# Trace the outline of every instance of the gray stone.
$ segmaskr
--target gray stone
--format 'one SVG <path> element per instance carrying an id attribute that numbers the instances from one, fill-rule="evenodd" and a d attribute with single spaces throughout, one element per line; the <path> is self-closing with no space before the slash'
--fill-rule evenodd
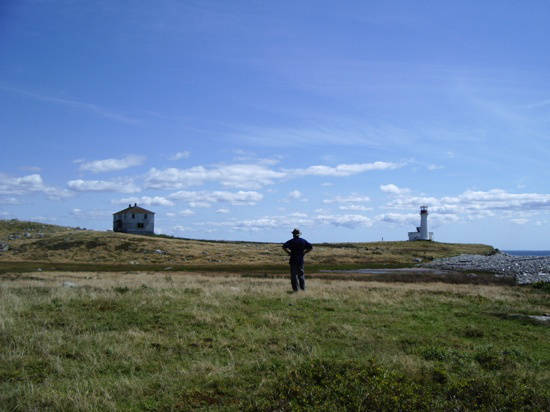
<path id="1" fill-rule="evenodd" d="M 529 284 L 539 282 L 550 282 L 550 256 L 514 256 L 504 253 L 497 253 L 489 256 L 477 255 L 463 255 L 447 258 L 437 259 L 422 266 L 448 270 L 489 272 L 499 276 L 514 278 L 517 285 Z"/>
<path id="2" fill-rule="evenodd" d="M 64 287 L 72 288 L 77 287 L 77 284 L 76 284 L 72 282 L 67 281 L 63 282 L 63 284 Z"/>
<path id="3" fill-rule="evenodd" d="M 160 249 L 158 249 L 154 251 L 154 253 L 159 254 L 166 254 L 166 252 Z"/>
<path id="4" fill-rule="evenodd" d="M 7 252 L 9 249 L 9 244 L 7 243 L 0 242 L 0 252 Z"/>

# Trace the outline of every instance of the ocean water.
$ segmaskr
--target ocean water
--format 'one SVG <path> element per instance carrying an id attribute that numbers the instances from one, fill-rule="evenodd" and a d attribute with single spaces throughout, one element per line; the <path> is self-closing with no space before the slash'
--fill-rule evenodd
<path id="1" fill-rule="evenodd" d="M 511 255 L 520 256 L 550 256 L 550 250 L 504 250 L 502 251 Z"/>

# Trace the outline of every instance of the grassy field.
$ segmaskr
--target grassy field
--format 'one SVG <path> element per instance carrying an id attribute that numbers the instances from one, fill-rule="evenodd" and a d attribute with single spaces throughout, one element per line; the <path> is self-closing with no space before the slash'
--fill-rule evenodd
<path id="1" fill-rule="evenodd" d="M 199 274 L 142 272 L 61 272 L 4 273 L 0 278 L 0 410 L 398 410 L 550 410 L 550 327 L 513 315 L 550 313 L 550 290 L 546 287 L 524 287 L 429 283 L 387 283 L 309 279 L 306 293 L 290 294 L 288 279 L 249 279 L 231 276 L 204 276 Z"/>
<path id="2" fill-rule="evenodd" d="M 160 270 L 168 266 L 190 266 L 195 269 L 202 265 L 221 268 L 226 266 L 228 271 L 239 269 L 269 267 L 279 270 L 284 269 L 287 263 L 287 257 L 280 247 L 285 238 L 279 243 L 229 242 L 172 238 L 161 236 L 142 236 L 119 233 L 79 230 L 57 226 L 36 223 L 0 220 L 0 241 L 7 241 L 10 247 L 9 251 L 0 253 L 0 263 L 27 262 L 74 264 L 94 263 L 112 267 L 118 265 L 133 265 L 133 269 L 150 270 L 154 268 Z M 314 245 L 314 251 L 308 255 L 307 264 L 317 269 L 372 267 L 381 267 L 412 266 L 420 260 L 427 261 L 440 257 L 456 256 L 463 253 L 488 254 L 495 250 L 490 246 L 477 244 L 456 244 L 433 242 L 401 242 L 335 243 Z M 11 234 L 15 239 L 7 240 Z M 120 266 L 117 270 L 127 270 Z"/>

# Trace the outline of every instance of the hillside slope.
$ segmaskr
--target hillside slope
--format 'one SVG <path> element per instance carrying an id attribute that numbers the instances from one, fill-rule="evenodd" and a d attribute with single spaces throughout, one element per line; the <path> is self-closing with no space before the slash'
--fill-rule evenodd
<path id="1" fill-rule="evenodd" d="M 0 261 L 21 261 L 85 263 L 138 264 L 284 264 L 288 260 L 279 243 L 227 242 L 196 240 L 84 230 L 25 222 L 2 221 L 0 225 L 0 241 L 9 243 L 9 250 L 0 253 Z M 423 261 L 465 253 L 480 254 L 489 254 L 494 250 L 491 246 L 475 244 L 452 244 L 433 242 L 402 242 L 340 243 L 314 245 L 314 251 L 308 257 L 308 264 L 410 264 L 422 259 Z M 13 232 L 15 228 L 23 229 L 24 233 Z"/>

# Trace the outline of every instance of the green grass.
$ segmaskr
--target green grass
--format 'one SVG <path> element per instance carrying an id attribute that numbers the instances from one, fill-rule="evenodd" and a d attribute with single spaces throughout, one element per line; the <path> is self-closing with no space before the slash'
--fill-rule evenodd
<path id="1" fill-rule="evenodd" d="M 289 281 L 195 276 L 176 278 L 166 273 L 132 283 L 119 280 L 74 288 L 22 286 L 3 281 L 0 293 L 0 409 L 11 410 L 359 410 L 549 410 L 550 327 L 502 315 L 515 313 L 540 314 L 550 311 L 549 292 L 547 288 L 426 284 L 404 285 L 340 281 L 309 280 L 306 294 L 288 294 Z"/>

